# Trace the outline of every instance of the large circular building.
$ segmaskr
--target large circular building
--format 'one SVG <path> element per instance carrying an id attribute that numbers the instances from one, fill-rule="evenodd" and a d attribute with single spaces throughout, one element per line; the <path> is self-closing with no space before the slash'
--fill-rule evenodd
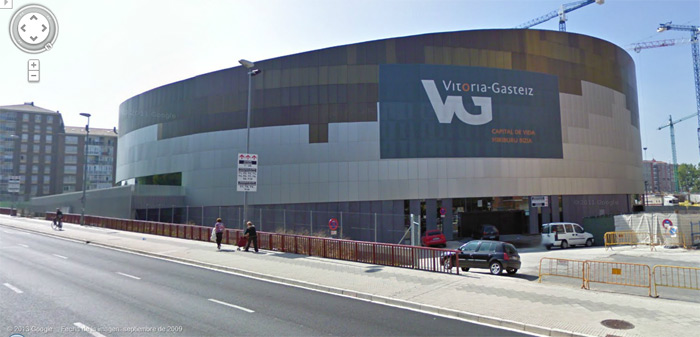
<path id="1" fill-rule="evenodd" d="M 541 223 L 558 220 L 580 222 L 583 217 L 631 211 L 632 195 L 643 191 L 637 91 L 633 59 L 621 48 L 600 39 L 566 32 L 506 29 L 451 32 L 387 39 L 324 49 L 255 62 L 262 74 L 252 77 L 252 110 L 250 124 L 250 153 L 258 155 L 257 191 L 248 193 L 249 216 L 265 230 L 302 224 L 312 231 L 326 227 L 330 218 L 339 219 L 347 238 L 397 242 L 403 234 L 409 214 L 419 215 L 425 227 L 442 229 L 449 238 L 454 233 L 466 234 L 466 228 L 476 223 L 495 223 L 503 233 L 536 233 Z M 249 76 L 246 67 L 235 67 L 172 83 L 130 98 L 120 106 L 117 180 L 130 183 L 179 185 L 184 191 L 185 204 L 172 207 L 225 212 L 231 223 L 240 223 L 244 193 L 237 191 L 237 154 L 246 152 L 246 119 Z M 197 218 L 179 211 L 177 217 L 198 223 Z"/>

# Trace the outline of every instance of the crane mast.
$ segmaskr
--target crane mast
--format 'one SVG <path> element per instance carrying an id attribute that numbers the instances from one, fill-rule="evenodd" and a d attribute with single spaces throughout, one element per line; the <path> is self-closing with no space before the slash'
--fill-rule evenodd
<path id="1" fill-rule="evenodd" d="M 700 154 L 700 51 L 698 45 L 698 38 L 700 35 L 700 26 L 688 25 L 676 25 L 671 22 L 659 24 L 658 32 L 663 32 L 667 30 L 677 30 L 688 31 L 692 34 L 690 38 L 691 42 L 692 57 L 695 83 L 696 103 L 698 122 L 697 134 L 698 138 L 698 149 Z"/>
<path id="2" fill-rule="evenodd" d="M 689 115 L 675 121 L 673 121 L 672 117 L 673 116 L 669 115 L 669 123 L 665 125 L 658 127 L 658 130 L 661 130 L 666 127 L 670 127 L 670 132 L 672 151 L 672 156 L 674 172 L 674 192 L 678 193 L 680 189 L 679 182 L 677 156 L 675 141 L 675 136 L 674 125 L 678 123 L 686 120 L 696 116 L 696 115 L 700 117 L 700 114 L 696 113 L 695 114 Z"/>

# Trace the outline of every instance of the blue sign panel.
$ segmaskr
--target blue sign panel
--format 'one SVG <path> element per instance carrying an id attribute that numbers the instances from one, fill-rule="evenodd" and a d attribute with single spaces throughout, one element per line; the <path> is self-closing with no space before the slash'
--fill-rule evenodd
<path id="1" fill-rule="evenodd" d="M 557 76 L 531 72 L 490 68 L 434 65 L 392 65 L 380 65 L 379 73 L 380 145 L 382 158 L 489 157 L 533 158 L 563 158 L 558 82 Z"/>

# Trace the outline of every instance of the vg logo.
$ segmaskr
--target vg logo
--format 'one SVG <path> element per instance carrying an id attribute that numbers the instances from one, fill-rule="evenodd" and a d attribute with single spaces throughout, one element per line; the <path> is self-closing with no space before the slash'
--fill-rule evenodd
<path id="1" fill-rule="evenodd" d="M 481 114 L 472 114 L 468 112 L 464 106 L 462 96 L 454 96 L 448 95 L 443 103 L 434 80 L 423 80 L 421 81 L 439 122 L 448 124 L 452 122 L 453 115 L 456 115 L 458 119 L 467 124 L 474 125 L 483 125 L 490 122 L 493 119 L 492 114 L 492 103 L 490 97 L 481 97 L 473 96 L 472 100 L 475 105 L 481 107 Z"/>

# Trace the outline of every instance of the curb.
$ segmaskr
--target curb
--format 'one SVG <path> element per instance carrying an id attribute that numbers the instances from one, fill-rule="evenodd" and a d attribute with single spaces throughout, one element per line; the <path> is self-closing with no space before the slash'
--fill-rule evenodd
<path id="1" fill-rule="evenodd" d="M 0 227 L 6 227 L 35 234 L 88 244 L 99 247 L 107 248 L 175 262 L 229 272 L 240 276 L 254 278 L 289 286 L 297 287 L 373 302 L 379 304 L 394 306 L 410 310 L 425 312 L 441 316 L 497 327 L 545 336 L 562 337 L 593 337 L 592 335 L 582 334 L 576 332 L 534 325 L 488 316 L 402 300 L 339 288 L 312 283 L 266 274 L 189 259 L 176 257 L 120 246 L 60 236 L 55 234 L 35 231 L 31 229 L 0 223 Z"/>

